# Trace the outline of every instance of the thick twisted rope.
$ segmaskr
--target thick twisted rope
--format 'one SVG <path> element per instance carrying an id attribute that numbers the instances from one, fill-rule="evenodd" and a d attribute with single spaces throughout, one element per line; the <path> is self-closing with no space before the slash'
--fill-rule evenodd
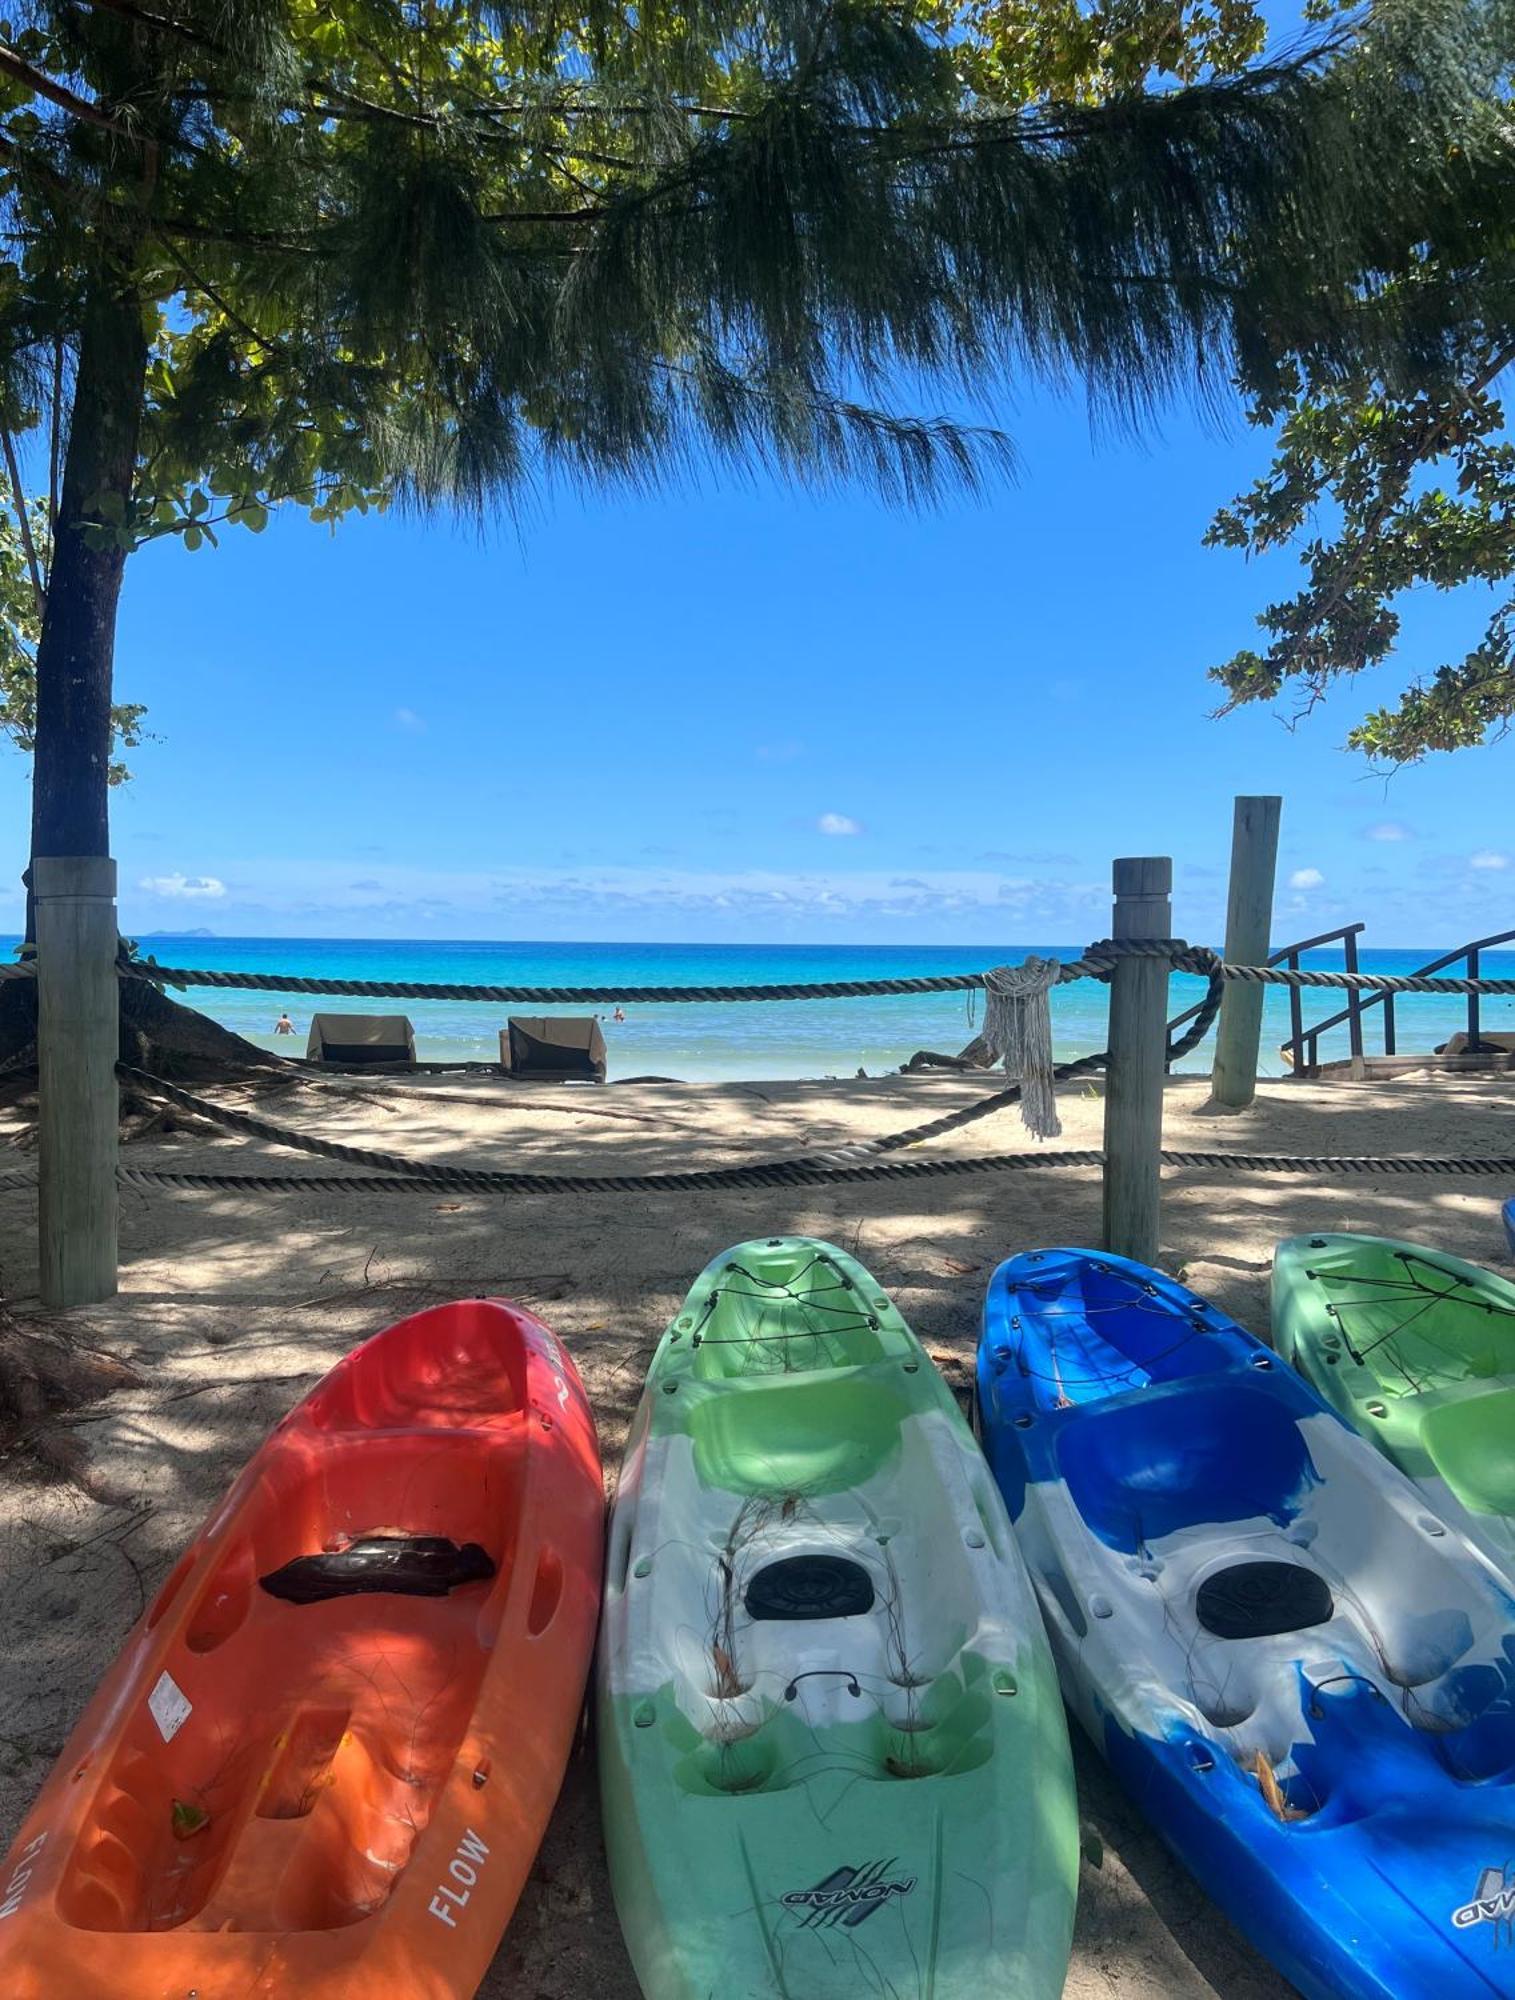
<path id="1" fill-rule="evenodd" d="M 1159 1154 L 1164 1166 L 1177 1169 L 1372 1178 L 1427 1175 L 1456 1177 L 1515 1176 L 1515 1156 L 1454 1157 L 1270 1155 L 1168 1149 Z M 219 1173 L 121 1167 L 117 1176 L 122 1185 L 146 1189 L 237 1191 L 256 1193 L 435 1193 L 441 1184 L 435 1178 L 388 1172 L 379 1174 Z M 1104 1154 L 1098 1149 L 1039 1150 L 1016 1153 L 865 1162 L 811 1170 L 803 1179 L 782 1184 L 814 1186 L 1043 1169 L 1086 1169 L 1104 1166 Z M 737 1185 L 773 1185 L 770 1181 L 746 1179 L 734 1184 L 730 1176 L 763 1171 L 738 1168 L 681 1174 L 576 1176 L 452 1171 L 446 1187 L 484 1193 L 637 1193 L 722 1191 Z M 0 1174 L 0 1191 L 36 1187 L 35 1172 L 23 1170 Z"/>
<path id="2" fill-rule="evenodd" d="M 799 1001 L 976 991 L 986 987 L 989 972 L 899 978 L 744 985 L 592 987 L 541 987 L 315 978 L 278 974 L 174 968 L 133 961 L 121 964 L 121 973 L 163 986 L 225 988 L 352 997 L 485 1002 L 508 1005 L 584 1005 Z M 1223 964 L 1220 975 L 1224 980 L 1266 985 L 1392 993 L 1515 995 L 1515 978 L 1460 978 L 1344 972 Z M 1209 973 L 1213 955 L 1177 940 L 1100 940 L 1060 967 L 1058 985 L 1085 977 L 1108 980 L 1121 956 L 1167 957 L 1177 970 Z"/>
<path id="3" fill-rule="evenodd" d="M 122 960 L 117 967 L 121 975 L 173 988 L 202 987 L 349 997 L 483 1002 L 510 1005 L 586 1005 L 757 1002 L 893 996 L 976 991 L 985 987 L 988 972 L 910 977 L 743 985 L 557 987 L 366 980 L 160 966 L 148 961 Z M 1228 964 L 1220 966 L 1224 980 L 1275 986 L 1394 993 L 1515 995 L 1515 979 L 1373 974 L 1361 971 L 1330 971 Z M 1210 955 L 1179 940 L 1100 940 L 1060 968 L 1059 985 L 1085 976 L 1108 981 L 1120 956 L 1168 957 L 1176 970 L 1208 973 Z M 34 978 L 34 964 L 0 967 L 0 976 Z"/>
<path id="4" fill-rule="evenodd" d="M 135 960 L 120 963 L 120 973 L 162 986 L 230 988 L 357 997 L 484 1002 L 507 1005 L 587 1005 L 794 1001 L 978 991 L 985 986 L 985 972 L 913 977 L 746 985 L 571 987 L 545 987 L 316 978 L 277 974 L 173 968 Z M 1100 940 L 1060 968 L 1059 984 L 1086 977 L 1108 981 L 1120 956 L 1163 957 L 1178 969 L 1209 974 L 1215 955 L 1178 939 Z"/>
<path id="5" fill-rule="evenodd" d="M 1229 981 L 1300 988 L 1346 989 L 1380 993 L 1472 994 L 1515 995 L 1515 978 L 1477 979 L 1323 971 L 1277 967 L 1255 967 L 1226 964 L 1222 976 Z"/>

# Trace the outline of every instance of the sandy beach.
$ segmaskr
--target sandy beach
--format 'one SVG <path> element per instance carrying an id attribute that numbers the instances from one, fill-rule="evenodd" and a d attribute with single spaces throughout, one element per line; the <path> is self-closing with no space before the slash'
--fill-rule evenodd
<path id="1" fill-rule="evenodd" d="M 1098 1241 L 1101 1191 L 1094 1171 L 1035 1171 L 819 1189 L 658 1196 L 498 1197 L 466 1193 L 266 1194 L 126 1190 L 121 1210 L 121 1295 L 108 1305 L 57 1316 L 71 1338 L 127 1360 L 143 1382 L 75 1418 L 105 1499 L 41 1479 L 12 1453 L 0 1485 L 0 1844 L 7 1842 L 94 1683 L 195 1526 L 269 1427 L 346 1348 L 406 1312 L 462 1294 L 514 1296 L 546 1318 L 574 1353 L 595 1407 L 610 1490 L 648 1357 L 691 1278 L 717 1249 L 756 1234 L 802 1231 L 842 1243 L 878 1274 L 958 1393 L 967 1394 L 983 1286 L 995 1262 L 1020 1248 Z M 627 1085 L 601 1090 L 525 1089 L 484 1078 L 413 1078 L 402 1085 L 331 1079 L 262 1103 L 242 1089 L 218 1095 L 323 1135 L 439 1160 L 550 1170 L 642 1170 L 774 1156 L 900 1128 L 982 1094 L 984 1081 L 949 1076 L 799 1084 Z M 1269 1257 L 1277 1237 L 1318 1226 L 1408 1236 L 1478 1262 L 1502 1262 L 1498 1201 L 1511 1190 L 1487 1178 L 1269 1176 L 1174 1170 L 1166 1179 L 1162 1263 L 1264 1335 Z M 1190 1883 L 1080 1744 L 1078 1754 L 1087 1850 L 1068 1993 L 1082 2000 L 1272 2000 L 1291 1991 Z M 1265 1084 L 1251 1111 L 1222 1118 L 1207 1111 L 1204 1080 L 1175 1078 L 1167 1093 L 1167 1143 L 1241 1152 L 1475 1155 L 1509 1150 L 1515 1081 L 1442 1077 L 1381 1084 Z M 482 1993 L 490 2000 L 637 2000 L 606 1882 L 590 1753 L 576 1756 L 533 1880 Z M 237 1138 L 157 1132 L 126 1147 L 127 1165 L 216 1171 L 321 1169 L 273 1146 Z M 25 1319 L 36 1310 L 34 1191 L 0 1192 L 0 1250 L 7 1303 Z M 1098 1144 L 1103 1110 L 1098 1086 L 1068 1085 L 1062 1090 L 1063 1146 Z M 1011 1110 L 939 1143 L 961 1153 L 1026 1150 L 1032 1143 Z M 23 1120 L 6 1112 L 0 1134 L 15 1141 Z"/>

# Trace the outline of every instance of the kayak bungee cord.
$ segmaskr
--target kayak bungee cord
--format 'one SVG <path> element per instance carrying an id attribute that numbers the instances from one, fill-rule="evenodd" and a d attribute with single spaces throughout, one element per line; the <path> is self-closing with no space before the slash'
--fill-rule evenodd
<path id="1" fill-rule="evenodd" d="M 1359 1366 L 1366 1365 L 1368 1356 L 1384 1348 L 1386 1361 L 1400 1372 L 1413 1393 L 1424 1394 L 1438 1375 L 1448 1380 L 1462 1380 L 1468 1372 L 1464 1355 L 1437 1340 L 1433 1326 L 1419 1326 L 1416 1339 L 1434 1352 L 1443 1353 L 1451 1367 L 1443 1371 L 1430 1364 L 1424 1380 L 1418 1379 L 1394 1343 L 1441 1306 L 1491 1318 L 1515 1319 L 1515 1310 L 1478 1297 L 1462 1277 L 1418 1253 L 1402 1250 L 1394 1254 L 1403 1268 L 1403 1276 L 1381 1278 L 1357 1271 L 1332 1272 L 1308 1267 L 1305 1276 L 1323 1287 L 1351 1284 L 1374 1296 L 1331 1299 L 1324 1309 L 1340 1331 L 1349 1356 Z M 1371 1339 L 1356 1338 L 1346 1316 L 1349 1310 L 1372 1315 L 1396 1303 L 1413 1307 L 1404 1317 L 1382 1331 L 1370 1324 Z M 1417 1275 L 1416 1265 L 1449 1283 L 1443 1289 L 1429 1284 Z M 1497 1372 L 1497 1357 L 1491 1350 L 1488 1359 L 1489 1373 Z"/>

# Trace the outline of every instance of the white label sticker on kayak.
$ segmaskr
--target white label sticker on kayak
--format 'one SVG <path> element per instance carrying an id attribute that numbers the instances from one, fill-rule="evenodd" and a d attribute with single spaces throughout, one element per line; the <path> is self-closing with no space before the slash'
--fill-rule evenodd
<path id="1" fill-rule="evenodd" d="M 148 1697 L 148 1707 L 165 1743 L 170 1742 L 192 1712 L 192 1705 L 169 1673 L 164 1671 Z"/>

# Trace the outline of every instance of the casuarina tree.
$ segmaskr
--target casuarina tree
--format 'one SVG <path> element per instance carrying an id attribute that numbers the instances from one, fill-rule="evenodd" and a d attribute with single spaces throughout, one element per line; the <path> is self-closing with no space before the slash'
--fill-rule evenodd
<path id="1" fill-rule="evenodd" d="M 257 531 L 286 499 L 325 519 L 390 498 L 485 507 L 541 477 L 643 482 L 713 457 L 805 476 L 855 475 L 904 497 L 982 476 L 1003 440 L 891 407 L 889 382 L 948 376 L 981 388 L 1011 371 L 1082 377 L 1096 396 L 1129 411 L 1180 380 L 1215 381 L 1288 305 L 1287 261 L 1260 249 L 1349 231 L 1348 129 L 1314 58 L 1220 75 L 1256 46 L 1253 12 L 1108 7 L 1093 42 L 1066 8 L 887 4 L 512 5 L 492 0 L 36 0 L 0 45 L 0 189 L 9 258 L 0 269 L 0 410 L 16 496 L 44 494 L 51 569 L 38 581 L 33 852 L 106 852 L 114 626 L 125 561 L 147 538 L 175 536 L 192 549 L 230 525 Z M 1234 285 L 1245 263 L 1278 273 L 1276 287 Z"/>

